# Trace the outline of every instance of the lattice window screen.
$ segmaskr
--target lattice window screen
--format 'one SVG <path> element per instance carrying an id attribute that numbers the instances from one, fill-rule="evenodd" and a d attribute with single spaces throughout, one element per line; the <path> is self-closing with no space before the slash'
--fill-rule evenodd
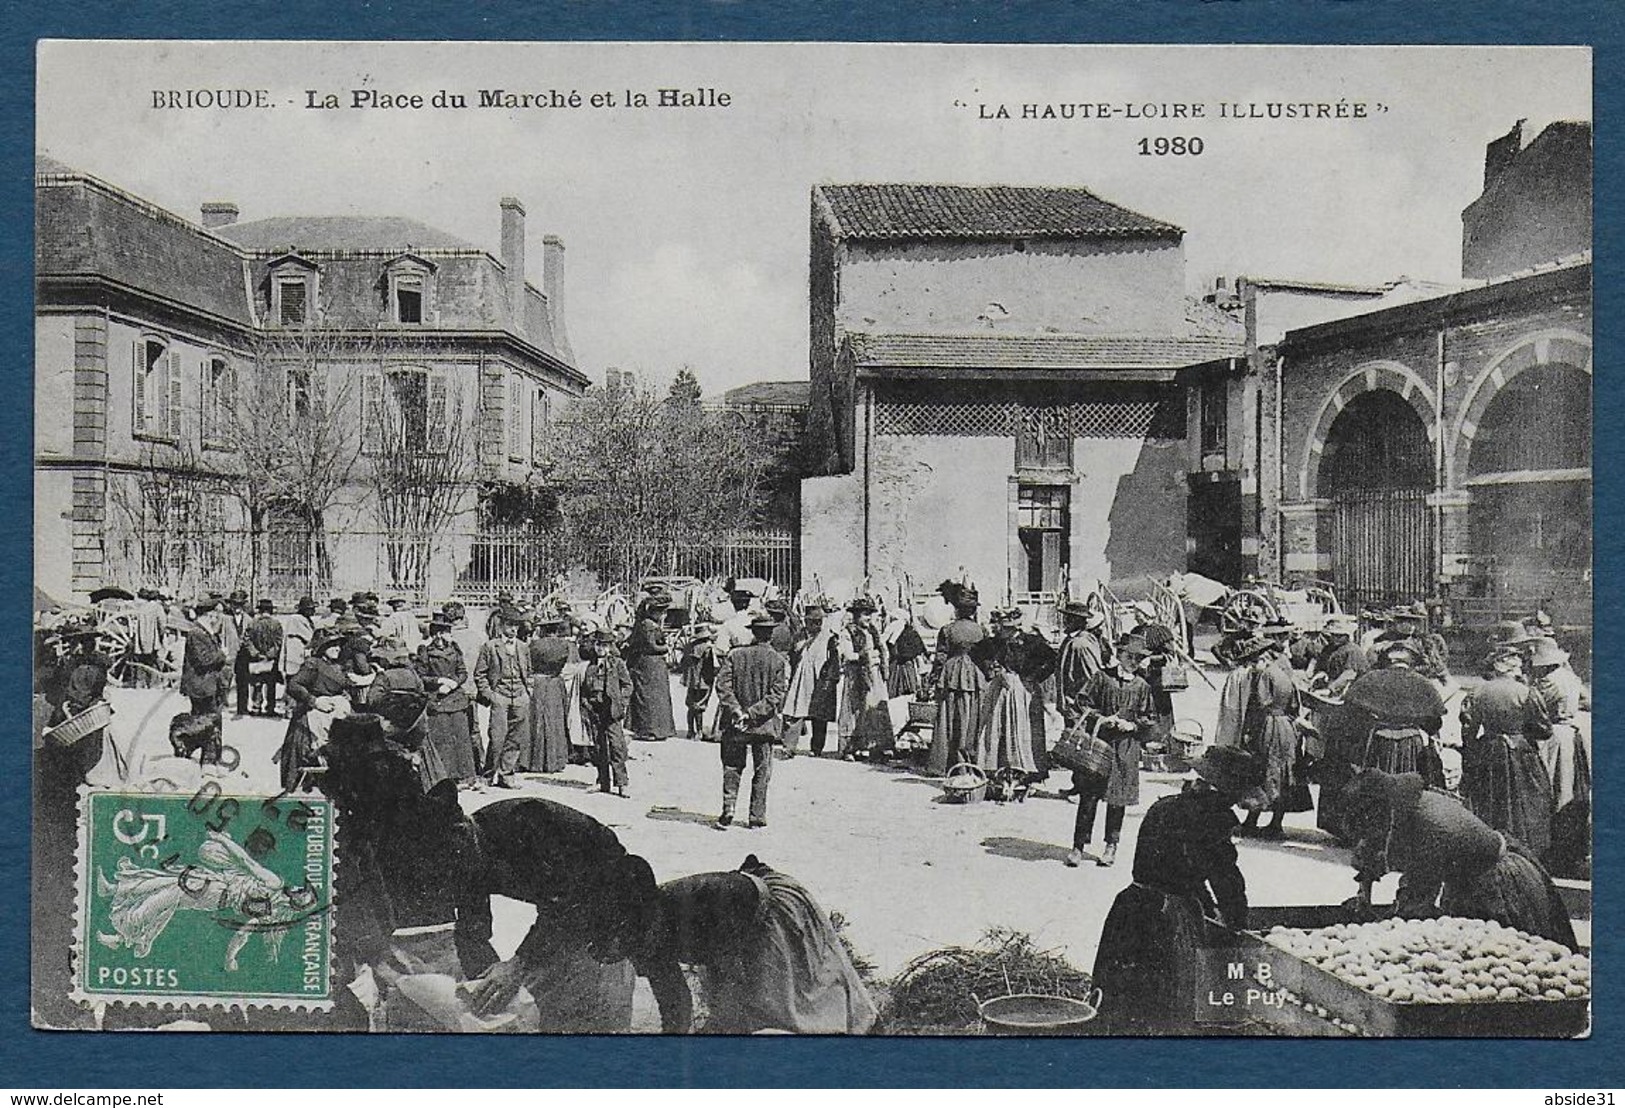
<path id="1" fill-rule="evenodd" d="M 1034 420 L 1041 410 L 1046 434 L 1067 434 L 1074 438 L 1143 437 L 1166 440 L 1184 437 L 1184 414 L 1182 397 L 1175 395 L 1164 398 L 1120 401 L 1094 400 L 1030 408 L 1014 402 L 948 402 L 879 398 L 875 410 L 875 431 L 882 435 L 918 435 L 972 437 L 1013 437 L 1022 422 Z"/>

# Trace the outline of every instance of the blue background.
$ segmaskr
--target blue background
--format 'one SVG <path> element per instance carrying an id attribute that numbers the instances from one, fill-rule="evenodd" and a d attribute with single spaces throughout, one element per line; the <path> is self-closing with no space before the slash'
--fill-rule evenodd
<path id="1" fill-rule="evenodd" d="M 27 1030 L 28 661 L 31 584 L 31 410 L 34 42 L 41 37 L 119 38 L 565 39 L 1287 43 L 1588 44 L 1595 47 L 1596 263 L 1597 426 L 1607 429 L 1625 414 L 1625 390 L 1611 381 L 1621 330 L 1619 146 L 1625 3 L 1510 0 L 1154 0 L 1004 3 L 784 2 L 497 4 L 478 0 L 343 4 L 330 0 L 245 3 L 58 3 L 52 11 L 27 12 L 14 0 L 0 17 L 0 189 L 0 333 L 11 337 L 11 384 L 0 421 L 0 597 L 11 647 L 0 653 L 0 702 L 9 739 L 0 749 L 1 888 L 11 892 L 0 918 L 0 1085 L 29 1089 L 342 1086 L 792 1086 L 1169 1086 L 1496 1086 L 1574 1089 L 1614 1085 L 1625 1072 L 1620 1000 L 1625 968 L 1613 948 L 1619 927 L 1594 927 L 1598 966 L 1594 1036 L 1585 1042 L 1362 1042 L 1166 1040 L 854 1040 L 220 1035 L 56 1034 Z M 1596 437 L 1597 616 L 1595 696 L 1604 722 L 1615 718 L 1618 682 L 1609 662 L 1619 644 L 1621 544 L 1617 531 L 1622 452 L 1605 433 Z M 1617 752 L 1609 725 L 1595 743 L 1603 796 L 1596 818 L 1597 919 L 1607 921 L 1621 904 Z"/>

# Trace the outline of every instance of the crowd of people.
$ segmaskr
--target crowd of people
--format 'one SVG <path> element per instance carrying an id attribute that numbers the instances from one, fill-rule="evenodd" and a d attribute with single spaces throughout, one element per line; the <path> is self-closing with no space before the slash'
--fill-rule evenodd
<path id="1" fill-rule="evenodd" d="M 420 618 L 405 601 L 365 593 L 281 612 L 240 592 L 177 605 L 152 589 L 139 594 L 129 673 L 162 672 L 166 650 L 179 653 L 179 690 L 190 705 L 169 724 L 174 754 L 219 763 L 224 712 L 288 718 L 277 758 L 284 790 L 323 790 L 345 810 L 349 850 L 377 896 L 354 909 L 374 916 L 352 968 L 394 1000 L 394 1027 L 431 1017 L 411 978 L 443 971 L 472 984 L 456 1018 L 582 1029 L 630 1004 L 630 973 L 650 979 L 668 1029 L 687 1029 L 692 1013 L 680 965 L 712 968 L 712 1029 L 862 1030 L 874 1012 L 822 912 L 802 887 L 751 858 L 740 870 L 656 883 L 651 868 L 588 816 L 537 797 L 512 797 L 463 814 L 460 791 L 515 788 L 517 776 L 591 763 L 601 792 L 630 797 L 629 742 L 674 738 L 680 697 L 687 737 L 717 742 L 722 770 L 717 829 L 767 827 L 774 762 L 802 755 L 863 759 L 918 758 L 926 775 L 944 779 L 968 767 L 1022 795 L 1059 771 L 1071 777 L 1059 794 L 1077 805 L 1066 866 L 1114 866 L 1148 753 L 1174 747 L 1176 700 L 1200 671 L 1186 627 L 1169 627 L 1150 609 L 1109 614 L 1097 600 L 1061 604 L 1059 637 L 1031 625 L 1018 607 L 993 608 L 984 623 L 975 585 L 945 580 L 931 613 L 861 594 L 842 607 L 816 596 L 791 599 L 740 579 L 718 609 L 650 587 L 621 627 L 548 599 L 527 605 L 502 595 L 480 629 L 455 605 Z M 1495 627 L 1480 676 L 1462 683 L 1424 605 L 1290 622 L 1257 616 L 1233 624 L 1213 654 L 1227 662 L 1206 749 L 1183 791 L 1155 802 L 1140 821 L 1131 886 L 1111 909 L 1096 972 L 1107 994 L 1164 995 L 1179 994 L 1167 953 L 1197 941 L 1203 915 L 1241 926 L 1247 899 L 1234 838 L 1282 838 L 1286 815 L 1314 810 L 1316 824 L 1350 849 L 1357 891 L 1349 910 L 1371 914 L 1371 886 L 1387 872 L 1403 873 L 1394 912 L 1480 914 L 1574 945 L 1547 874 L 1590 875 L 1590 747 L 1588 695 L 1543 615 Z M 67 626 L 37 643 L 36 689 L 47 729 L 101 701 L 110 665 L 93 626 Z M 527 900 L 544 908 L 516 957 L 503 963 L 489 947 L 489 895 Z M 66 794 L 101 756 L 101 739 L 42 751 L 42 787 Z M 736 942 L 747 921 L 777 921 L 749 944 L 760 964 L 744 978 Z M 929 705 L 929 743 L 910 750 L 911 704 Z M 458 642 L 484 630 L 476 651 Z"/>

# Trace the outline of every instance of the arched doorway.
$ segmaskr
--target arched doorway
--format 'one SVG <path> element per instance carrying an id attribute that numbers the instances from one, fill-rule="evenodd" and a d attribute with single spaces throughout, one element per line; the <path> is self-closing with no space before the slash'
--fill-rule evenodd
<path id="1" fill-rule="evenodd" d="M 1396 392 L 1376 388 L 1356 395 L 1332 422 L 1321 457 L 1317 484 L 1320 496 L 1332 501 L 1332 576 L 1345 605 L 1383 605 L 1425 597 L 1432 592 L 1434 559 L 1433 526 L 1426 495 L 1434 488 L 1435 464 L 1425 424 L 1413 406 Z"/>
<path id="2" fill-rule="evenodd" d="M 1591 511 L 1591 376 L 1582 369 L 1565 363 L 1530 367 L 1506 383 L 1485 408 L 1473 437 L 1465 486 L 1470 489 L 1469 530 L 1473 556 L 1484 568 L 1486 589 L 1493 595 L 1518 601 L 1521 605 L 1574 610 L 1575 619 L 1553 612 L 1562 622 L 1589 623 L 1592 544 Z"/>

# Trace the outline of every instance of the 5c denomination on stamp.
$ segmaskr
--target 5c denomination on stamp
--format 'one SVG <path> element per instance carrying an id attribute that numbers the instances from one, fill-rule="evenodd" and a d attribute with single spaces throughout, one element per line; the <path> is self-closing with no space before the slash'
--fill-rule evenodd
<path id="1" fill-rule="evenodd" d="M 225 796 L 209 781 L 195 795 L 105 792 L 88 792 L 82 796 L 73 998 L 84 1003 L 167 1003 L 182 1006 L 263 1006 L 326 1010 L 332 1003 L 333 811 L 327 800 Z"/>

